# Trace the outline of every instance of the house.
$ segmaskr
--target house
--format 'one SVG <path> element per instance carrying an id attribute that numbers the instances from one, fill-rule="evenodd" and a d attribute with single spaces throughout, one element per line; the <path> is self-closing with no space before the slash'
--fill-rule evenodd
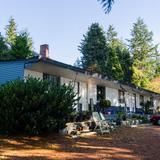
<path id="1" fill-rule="evenodd" d="M 24 78 L 28 76 L 32 76 L 38 78 L 48 80 L 58 84 L 67 84 L 71 83 L 74 87 L 75 92 L 81 97 L 79 101 L 79 105 L 77 106 L 77 110 L 87 110 L 91 109 L 95 105 L 96 105 L 100 98 L 104 98 L 110 100 L 112 106 L 122 106 L 126 107 L 131 111 L 135 112 L 137 108 L 142 108 L 141 104 L 149 100 L 153 103 L 153 109 L 156 109 L 156 107 L 160 106 L 160 94 L 146 90 L 141 88 L 137 88 L 133 86 L 127 85 L 122 84 L 118 82 L 108 80 L 102 77 L 96 73 L 92 73 L 83 69 L 79 68 L 63 63 L 53 60 L 49 58 L 49 46 L 45 44 L 40 46 L 40 56 L 31 59 L 25 60 L 0 61 L 0 84 L 3 84 L 9 81 L 19 78 Z"/>

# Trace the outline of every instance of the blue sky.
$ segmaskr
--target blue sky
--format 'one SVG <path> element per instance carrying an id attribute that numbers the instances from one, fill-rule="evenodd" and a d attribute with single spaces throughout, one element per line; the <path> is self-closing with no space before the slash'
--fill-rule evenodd
<path id="1" fill-rule="evenodd" d="M 134 22 L 139 17 L 143 18 L 149 29 L 153 31 L 154 35 L 154 42 L 159 44 L 160 40 L 160 0 L 151 0 L 115 0 L 115 3 L 109 15 L 105 14 L 101 8 L 97 0 L 58 0 L 19 0 L 1 0 L 0 19 L 0 32 L 4 33 L 4 28 L 8 23 L 9 17 L 12 16 L 14 17 L 18 25 L 18 30 L 27 29 L 29 32 L 31 37 L 33 38 L 35 51 L 39 52 L 39 45 L 45 43 L 49 44 L 50 48 L 50 57 L 54 59 L 65 63 L 72 64 L 75 62 L 76 58 L 80 56 L 80 54 L 77 48 L 83 36 L 86 32 L 88 28 L 93 22 L 97 22 L 101 24 L 105 31 L 110 24 L 114 25 L 118 34 L 119 38 L 125 39 L 130 37 L 130 31 Z"/>

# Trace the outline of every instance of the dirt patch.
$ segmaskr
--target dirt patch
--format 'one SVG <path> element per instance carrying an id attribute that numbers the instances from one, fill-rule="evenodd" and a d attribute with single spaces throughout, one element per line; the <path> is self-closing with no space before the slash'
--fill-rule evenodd
<path id="1" fill-rule="evenodd" d="M 52 160 L 50 159 L 59 160 L 73 160 L 71 159 L 78 160 L 154 160 L 159 159 L 160 155 L 160 127 L 156 126 L 142 126 L 144 127 L 132 128 L 120 128 L 115 132 L 109 135 L 102 136 L 98 135 L 99 136 L 93 135 L 85 136 L 74 139 L 70 137 L 57 135 L 52 135 L 36 137 L 14 137 L 0 136 L 0 159 L 26 160 Z"/>

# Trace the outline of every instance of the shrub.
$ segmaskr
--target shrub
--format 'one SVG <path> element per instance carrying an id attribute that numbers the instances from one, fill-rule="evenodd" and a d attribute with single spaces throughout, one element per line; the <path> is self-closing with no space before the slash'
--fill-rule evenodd
<path id="1" fill-rule="evenodd" d="M 117 115 L 119 120 L 121 121 L 122 120 L 126 120 L 126 115 L 124 111 L 118 111 Z"/>
<path id="2" fill-rule="evenodd" d="M 86 121 L 90 119 L 92 114 L 90 111 L 83 111 L 81 112 L 74 112 L 72 115 L 71 119 L 70 120 L 71 122 L 75 122 L 76 121 L 77 122 Z"/>
<path id="3" fill-rule="evenodd" d="M 110 100 L 102 99 L 101 99 L 99 103 L 101 110 L 103 111 L 107 108 L 111 106 L 111 101 Z"/>
<path id="4" fill-rule="evenodd" d="M 152 106 L 152 102 L 148 100 L 146 101 L 148 102 L 144 103 L 143 109 L 146 115 L 147 114 L 152 114 L 153 113 Z"/>
<path id="5" fill-rule="evenodd" d="M 73 110 L 73 105 L 76 101 L 76 95 L 73 90 L 73 86 L 59 85 L 49 84 L 48 82 L 33 78 L 30 77 L 26 80 L 16 80 L 8 83 L 4 85 L 0 86 L 0 101 L 1 99 L 0 108 L 0 131 L 5 131 L 9 133 L 20 132 L 32 134 L 38 134 L 51 131 L 57 131 L 65 126 L 65 124 L 68 120 Z"/>

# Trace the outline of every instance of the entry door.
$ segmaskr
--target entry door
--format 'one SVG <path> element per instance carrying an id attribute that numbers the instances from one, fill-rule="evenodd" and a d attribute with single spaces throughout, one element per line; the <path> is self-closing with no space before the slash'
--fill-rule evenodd
<path id="1" fill-rule="evenodd" d="M 97 86 L 97 101 L 100 101 L 101 99 L 105 99 L 106 95 L 105 97 L 105 87 L 103 86 Z"/>

